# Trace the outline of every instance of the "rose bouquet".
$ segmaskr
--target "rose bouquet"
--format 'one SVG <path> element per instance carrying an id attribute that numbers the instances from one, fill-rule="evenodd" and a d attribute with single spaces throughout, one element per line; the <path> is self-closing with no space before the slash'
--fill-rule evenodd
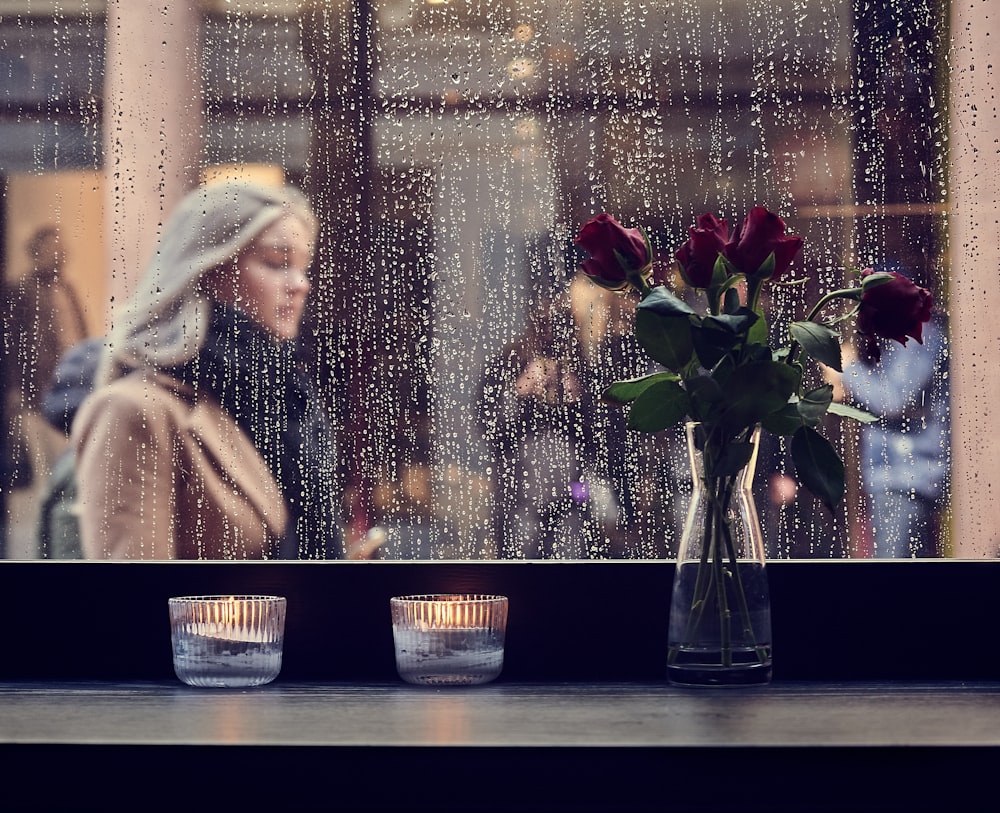
<path id="1" fill-rule="evenodd" d="M 751 593 L 766 594 L 760 533 L 752 503 L 746 504 L 760 430 L 789 438 L 796 479 L 831 510 L 844 498 L 844 462 L 819 430 L 827 414 L 871 423 L 876 416 L 834 400 L 833 386 L 806 375 L 809 361 L 841 371 L 840 324 L 855 317 L 857 332 L 867 341 L 921 339 L 922 327 L 931 317 L 932 295 L 896 272 L 854 271 L 855 284 L 823 294 L 803 319 L 776 329 L 761 303 L 765 285 L 786 284 L 789 269 L 802 248 L 803 238 L 788 234 L 782 218 L 757 205 L 731 235 L 727 222 L 711 214 L 701 215 L 673 256 L 686 287 L 703 293 L 706 307 L 700 312 L 665 285 L 653 282 L 653 249 L 643 230 L 624 227 L 606 213 L 585 223 L 575 241 L 590 254 L 581 269 L 595 283 L 609 290 L 639 294 L 634 331 L 641 348 L 664 369 L 637 378 L 615 382 L 604 392 L 604 401 L 629 406 L 628 427 L 652 433 L 685 421 L 696 462 L 694 495 L 679 553 L 671 620 L 670 664 L 691 660 L 702 675 L 715 669 L 770 666 L 769 618 L 756 612 Z M 781 346 L 771 347 L 769 336 L 782 335 Z M 759 569 L 739 564 L 759 560 Z"/>

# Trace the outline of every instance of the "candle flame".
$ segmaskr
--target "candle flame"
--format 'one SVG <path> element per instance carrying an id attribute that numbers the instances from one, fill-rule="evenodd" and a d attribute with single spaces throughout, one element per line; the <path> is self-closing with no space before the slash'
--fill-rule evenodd
<path id="1" fill-rule="evenodd" d="M 452 629 L 482 629 L 506 625 L 506 599 L 495 597 L 458 594 L 445 595 L 403 597 L 395 601 L 394 610 L 397 620 L 407 627 L 425 632 L 433 630 Z"/>

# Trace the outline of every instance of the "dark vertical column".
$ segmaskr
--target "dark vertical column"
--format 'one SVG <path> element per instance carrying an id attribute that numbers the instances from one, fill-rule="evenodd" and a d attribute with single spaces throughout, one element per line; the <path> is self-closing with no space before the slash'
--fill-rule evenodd
<path id="1" fill-rule="evenodd" d="M 313 306 L 308 319 L 319 383 L 338 401 L 334 406 L 340 425 L 340 449 L 347 507 L 351 523 L 345 543 L 350 546 L 365 527 L 376 461 L 371 460 L 367 441 L 372 397 L 366 384 L 379 327 L 369 316 L 375 291 L 376 264 L 373 234 L 374 145 L 373 132 L 374 18 L 369 0 L 329 0 L 306 3 L 301 14 L 303 46 L 314 77 L 316 94 L 312 109 L 312 139 L 305 186 L 320 216 L 321 226 L 315 268 Z"/>
<path id="2" fill-rule="evenodd" d="M 897 261 L 923 286 L 934 286 L 941 256 L 940 211 L 944 196 L 943 159 L 945 94 L 938 81 L 947 40 L 938 0 L 880 0 L 855 4 L 856 88 L 855 186 L 858 205 L 882 211 L 881 215 L 860 220 L 858 254 L 879 261 Z"/>
<path id="3" fill-rule="evenodd" d="M 946 53 L 948 47 L 947 4 L 939 0 L 877 0 L 855 3 L 855 49 L 857 60 L 855 90 L 855 194 L 862 214 L 856 219 L 857 257 L 881 270 L 901 272 L 932 292 L 941 311 L 945 311 L 949 292 L 945 270 L 945 229 L 947 116 Z M 926 532 L 920 555 L 939 555 L 940 534 Z M 927 407 L 938 398 L 936 385 L 924 389 Z M 864 341 L 857 344 L 862 359 L 874 363 L 874 353 L 867 352 Z M 866 510 L 878 518 L 876 495 Z M 939 385 L 945 398 L 950 384 Z M 927 418 L 935 432 L 934 416 Z"/>

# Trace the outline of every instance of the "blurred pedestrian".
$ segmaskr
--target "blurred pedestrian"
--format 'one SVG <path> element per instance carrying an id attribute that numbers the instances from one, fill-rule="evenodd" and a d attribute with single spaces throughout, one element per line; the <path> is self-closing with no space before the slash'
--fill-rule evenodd
<path id="1" fill-rule="evenodd" d="M 150 264 L 111 336 L 95 392 L 82 406 L 73 427 L 80 497 L 81 540 L 86 557 L 169 559 L 335 558 L 341 556 L 335 436 L 321 397 L 299 364 L 295 343 L 310 287 L 310 275 L 318 222 L 304 196 L 292 187 L 263 186 L 242 181 L 207 184 L 185 197 L 166 225 Z"/>

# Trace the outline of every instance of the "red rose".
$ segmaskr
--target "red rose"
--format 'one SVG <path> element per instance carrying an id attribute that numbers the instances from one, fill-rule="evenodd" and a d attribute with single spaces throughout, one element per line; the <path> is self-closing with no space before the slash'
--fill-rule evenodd
<path id="1" fill-rule="evenodd" d="M 856 322 L 857 331 L 863 335 L 894 339 L 905 346 L 908 336 L 922 343 L 922 325 L 930 320 L 933 306 L 933 297 L 927 289 L 918 286 L 906 277 L 896 272 L 887 272 L 894 278 L 887 282 L 870 287 L 862 293 Z M 870 268 L 862 271 L 862 280 L 877 272 Z"/>
<path id="2" fill-rule="evenodd" d="M 777 279 L 787 270 L 803 244 L 803 239 L 798 236 L 785 234 L 785 223 L 780 217 L 761 206 L 756 206 L 750 212 L 724 248 L 724 255 L 738 269 L 748 276 L 754 275 L 771 254 L 775 254 L 775 267 L 769 279 Z"/>
<path id="3" fill-rule="evenodd" d="M 718 219 L 714 214 L 706 213 L 698 218 L 695 226 L 689 228 L 689 238 L 674 255 L 680 267 L 681 276 L 688 286 L 704 289 L 709 287 L 712 279 L 714 267 L 720 253 L 725 247 L 729 237 L 729 230 L 727 221 Z"/>
<path id="4" fill-rule="evenodd" d="M 591 258 L 582 263 L 581 268 L 595 283 L 613 290 L 621 290 L 629 286 L 628 271 L 642 272 L 645 277 L 652 261 L 645 237 L 639 229 L 626 229 L 608 214 L 602 213 L 584 224 L 575 242 L 591 254 Z M 619 261 L 616 250 L 625 264 Z"/>

